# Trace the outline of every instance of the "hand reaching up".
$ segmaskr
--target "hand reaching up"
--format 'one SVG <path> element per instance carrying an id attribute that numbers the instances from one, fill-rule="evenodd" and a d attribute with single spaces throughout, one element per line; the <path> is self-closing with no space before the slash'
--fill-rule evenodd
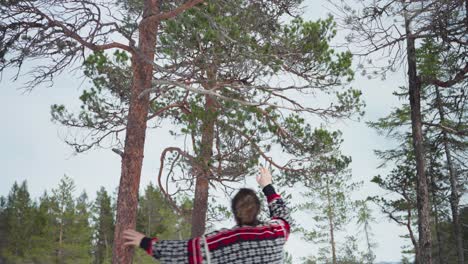
<path id="1" fill-rule="evenodd" d="M 257 175 L 256 179 L 259 185 L 263 188 L 268 185 L 272 183 L 272 176 L 268 169 L 264 167 L 261 167 L 260 169 L 260 173 L 261 174 Z"/>

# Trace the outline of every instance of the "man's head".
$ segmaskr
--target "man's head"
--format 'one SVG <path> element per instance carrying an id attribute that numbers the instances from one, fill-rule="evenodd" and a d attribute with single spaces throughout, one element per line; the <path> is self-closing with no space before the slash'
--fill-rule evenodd
<path id="1" fill-rule="evenodd" d="M 234 216 L 238 225 L 256 225 L 258 221 L 257 222 L 257 217 L 260 211 L 260 201 L 256 194 L 253 190 L 245 188 L 241 188 L 237 194 L 236 194 L 232 200 L 232 204 L 231 205 Z"/>

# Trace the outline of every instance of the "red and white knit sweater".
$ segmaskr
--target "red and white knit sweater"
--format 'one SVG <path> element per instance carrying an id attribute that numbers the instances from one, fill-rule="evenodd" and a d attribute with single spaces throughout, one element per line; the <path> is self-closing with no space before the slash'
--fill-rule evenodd
<path id="1" fill-rule="evenodd" d="M 290 216 L 289 211 L 280 195 L 276 193 L 271 183 L 262 190 L 267 197 L 271 220 L 256 226 L 236 226 L 231 229 L 223 229 L 209 233 L 201 237 L 196 237 L 189 240 L 159 240 L 156 238 L 143 238 L 140 245 L 147 253 L 165 264 L 173 263 L 186 264 L 199 264 L 203 263 L 214 264 L 270 264 L 283 263 L 283 247 L 288 238 L 290 231 Z"/>

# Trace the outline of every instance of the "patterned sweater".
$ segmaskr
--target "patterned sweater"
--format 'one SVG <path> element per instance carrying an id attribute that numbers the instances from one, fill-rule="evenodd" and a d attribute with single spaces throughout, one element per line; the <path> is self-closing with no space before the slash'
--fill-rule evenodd
<path id="1" fill-rule="evenodd" d="M 283 263 L 283 246 L 287 240 L 290 232 L 290 218 L 289 211 L 280 195 L 276 193 L 271 184 L 262 189 L 265 195 L 266 195 L 271 219 L 267 222 L 256 226 L 236 226 L 230 229 L 223 229 L 206 234 L 200 237 L 196 237 L 189 240 L 159 240 L 156 238 L 143 238 L 140 244 L 141 248 L 145 249 L 148 254 L 159 260 L 164 264 L 199 264 L 203 263 L 214 264 L 275 264 Z"/>

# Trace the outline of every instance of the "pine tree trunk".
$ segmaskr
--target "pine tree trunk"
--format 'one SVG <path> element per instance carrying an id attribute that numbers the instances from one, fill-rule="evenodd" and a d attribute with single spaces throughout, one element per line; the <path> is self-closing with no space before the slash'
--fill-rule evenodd
<path id="1" fill-rule="evenodd" d="M 372 246 L 370 241 L 369 232 L 369 225 L 367 221 L 366 222 L 364 226 L 365 235 L 366 239 L 367 251 L 366 264 L 372 264 L 373 259 L 372 258 L 371 256 L 373 255 L 372 252 Z"/>
<path id="2" fill-rule="evenodd" d="M 436 183 L 434 177 L 433 171 L 431 169 L 430 173 L 431 185 L 432 200 L 434 211 L 434 221 L 436 234 L 437 246 L 437 254 L 438 264 L 442 264 L 444 263 L 443 259 L 444 259 L 443 255 L 442 243 L 440 227 L 439 220 L 439 212 L 436 193 L 437 189 Z"/>
<path id="3" fill-rule="evenodd" d="M 212 151 L 214 142 L 214 129 L 216 121 L 216 112 L 217 108 L 215 99 L 211 96 L 207 95 L 205 97 L 205 111 L 202 126 L 202 134 L 200 154 L 201 164 L 197 165 L 196 174 L 196 180 L 194 204 L 192 215 L 191 237 L 201 236 L 205 232 L 206 224 L 206 216 L 208 205 L 209 179 L 211 174 L 210 169 L 210 164 L 213 153 Z M 215 76 L 213 68 L 210 68 L 207 72 L 209 82 L 204 89 L 211 89 L 215 80 Z"/>
<path id="4" fill-rule="evenodd" d="M 139 53 L 132 54 L 132 60 L 133 77 L 131 89 L 131 94 L 127 124 L 124 152 L 122 160 L 121 173 L 118 196 L 116 221 L 113 248 L 112 264 L 127 264 L 132 263 L 134 247 L 124 247 L 122 235 L 123 231 L 130 228 L 134 229 L 136 225 L 136 219 L 138 199 L 138 193 L 144 150 L 145 135 L 147 124 L 147 120 L 149 104 L 149 94 L 141 95 L 144 90 L 151 88 L 153 73 L 153 67 L 152 63 L 154 59 L 156 40 L 159 23 L 158 20 L 148 18 L 159 13 L 159 0 L 145 0 L 143 17 L 139 25 L 139 42 L 138 47 Z"/>
<path id="5" fill-rule="evenodd" d="M 416 163 L 417 183 L 417 203 L 418 215 L 419 247 L 418 254 L 419 252 L 418 263 L 421 264 L 432 264 L 432 258 L 431 253 L 432 249 L 431 240 L 430 210 L 429 201 L 428 183 L 425 171 L 425 159 L 423 141 L 421 113 L 420 96 L 421 84 L 417 72 L 416 57 L 415 40 L 411 33 L 410 24 L 407 13 L 405 15 L 405 22 L 407 46 L 408 73 L 409 85 L 409 96 L 411 112 L 412 133 L 413 145 Z"/>
<path id="6" fill-rule="evenodd" d="M 194 237 L 200 236 L 205 233 L 206 220 L 206 216 L 208 205 L 208 193 L 209 185 L 207 180 L 201 172 L 197 177 L 196 182 L 194 204 L 192 214 L 192 219 L 191 236 Z"/>
<path id="7" fill-rule="evenodd" d="M 107 260 L 109 260 L 109 244 L 107 238 L 106 234 L 105 236 L 104 234 L 105 250 L 105 254 L 104 261 L 101 262 L 103 263 L 107 263 Z"/>
<path id="8" fill-rule="evenodd" d="M 330 183 L 327 175 L 326 186 L 327 195 L 328 217 L 329 223 L 330 241 L 332 253 L 332 262 L 333 264 L 337 264 L 336 251 L 336 245 L 334 235 L 334 219 L 332 209 L 333 205 L 332 205 L 330 189 Z"/>
<path id="9" fill-rule="evenodd" d="M 450 201 L 452 216 L 452 223 L 454 232 L 454 236 L 457 250 L 458 264 L 463 264 L 464 262 L 463 239 L 463 235 L 460 220 L 458 207 L 459 205 L 458 182 L 457 176 L 454 170 L 452 161 L 452 157 L 450 148 L 448 144 L 449 139 L 447 133 L 443 129 L 442 133 L 444 148 L 450 180 L 451 193 L 450 197 Z M 444 112 L 442 108 L 442 102 L 440 96 L 440 92 L 438 87 L 436 87 L 436 101 L 440 118 L 440 121 L 443 125 L 445 122 L 445 117 Z"/>
<path id="10" fill-rule="evenodd" d="M 63 228 L 63 224 L 64 218 L 62 214 L 61 225 L 60 223 L 59 238 L 59 245 L 57 255 L 57 263 L 62 263 L 63 261 Z"/>

